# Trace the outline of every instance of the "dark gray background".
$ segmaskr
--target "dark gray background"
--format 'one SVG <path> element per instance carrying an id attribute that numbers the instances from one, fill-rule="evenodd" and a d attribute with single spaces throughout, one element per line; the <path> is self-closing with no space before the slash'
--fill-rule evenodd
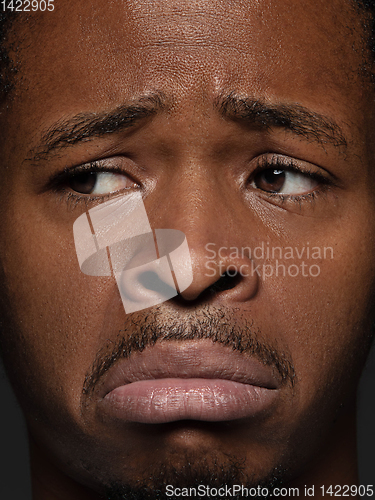
<path id="1" fill-rule="evenodd" d="M 31 500 L 26 433 L 21 414 L 16 401 L 13 395 L 0 364 L 0 386 L 1 402 L 0 425 L 0 500 Z M 360 480 L 362 485 L 375 484 L 375 349 L 375 345 L 364 372 L 359 393 L 359 408 L 358 429 Z"/>

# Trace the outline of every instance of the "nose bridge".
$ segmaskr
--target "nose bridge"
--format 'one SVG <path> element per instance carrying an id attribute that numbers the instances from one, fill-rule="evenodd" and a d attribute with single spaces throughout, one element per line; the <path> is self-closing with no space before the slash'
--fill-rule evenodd
<path id="1" fill-rule="evenodd" d="M 217 242 L 222 239 L 229 237 L 228 232 L 232 226 L 235 218 L 235 208 L 228 198 L 230 194 L 223 187 L 223 183 L 215 172 L 210 172 L 203 167 L 197 166 L 196 172 L 189 168 L 183 174 L 177 174 L 172 181 L 168 183 L 167 193 L 159 192 L 157 202 L 153 205 L 157 207 L 157 214 L 151 209 L 160 227 L 179 229 L 186 234 L 190 246 L 204 245 L 213 241 Z"/>

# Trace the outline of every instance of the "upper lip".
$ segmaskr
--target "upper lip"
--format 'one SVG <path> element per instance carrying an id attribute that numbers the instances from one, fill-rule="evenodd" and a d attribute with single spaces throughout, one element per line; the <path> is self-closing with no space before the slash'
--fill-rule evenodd
<path id="1" fill-rule="evenodd" d="M 143 352 L 135 352 L 128 358 L 117 361 L 106 373 L 102 378 L 102 382 L 98 388 L 99 395 L 102 399 L 110 392 L 116 388 L 136 381 L 166 378 L 183 378 L 224 379 L 270 389 L 279 389 L 281 382 L 281 378 L 273 367 L 265 364 L 250 355 L 238 352 L 229 347 L 205 339 L 196 341 L 163 341 L 145 348 Z"/>

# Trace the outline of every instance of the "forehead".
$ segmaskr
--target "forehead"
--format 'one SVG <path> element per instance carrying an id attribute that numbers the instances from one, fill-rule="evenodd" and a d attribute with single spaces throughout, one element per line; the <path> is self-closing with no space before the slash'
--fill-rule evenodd
<path id="1" fill-rule="evenodd" d="M 269 0 L 225 2 L 206 0 L 190 2 L 178 0 L 156 1 L 95 1 L 77 2 L 59 0 L 55 11 L 41 14 L 25 26 L 27 42 L 21 54 L 23 79 L 31 99 L 34 92 L 42 94 L 45 105 L 39 108 L 41 112 L 50 111 L 53 99 L 58 95 L 67 107 L 81 107 L 84 101 L 88 107 L 97 105 L 99 99 L 103 106 L 117 104 L 127 97 L 154 89 L 201 95 L 226 89 L 258 94 L 265 98 L 273 98 L 275 92 L 281 98 L 299 101 L 299 93 L 313 101 L 329 87 L 333 94 L 337 90 L 343 91 L 343 73 L 346 79 L 344 87 L 351 94 L 351 83 L 358 68 L 358 52 L 361 28 L 348 3 L 338 0 L 327 2 L 320 0 L 301 2 L 294 0 Z"/>

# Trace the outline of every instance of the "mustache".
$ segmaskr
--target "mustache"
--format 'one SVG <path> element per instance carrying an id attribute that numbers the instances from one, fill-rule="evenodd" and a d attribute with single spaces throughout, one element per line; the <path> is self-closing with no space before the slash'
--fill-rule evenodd
<path id="1" fill-rule="evenodd" d="M 151 347 L 158 342 L 175 341 L 184 341 L 206 339 L 230 348 L 244 355 L 256 358 L 263 364 L 271 367 L 279 374 L 282 385 L 289 384 L 293 387 L 297 378 L 290 354 L 275 344 L 271 344 L 265 341 L 259 328 L 254 327 L 254 323 L 246 318 L 237 311 L 229 311 L 224 308 L 207 306 L 197 311 L 186 314 L 166 312 L 161 308 L 153 308 L 151 311 L 127 315 L 125 328 L 120 331 L 115 341 L 110 341 L 98 352 L 90 369 L 86 375 L 83 387 L 83 396 L 86 397 L 92 394 L 104 375 L 118 360 L 128 358 L 134 353 L 140 353 L 147 347 Z"/>

